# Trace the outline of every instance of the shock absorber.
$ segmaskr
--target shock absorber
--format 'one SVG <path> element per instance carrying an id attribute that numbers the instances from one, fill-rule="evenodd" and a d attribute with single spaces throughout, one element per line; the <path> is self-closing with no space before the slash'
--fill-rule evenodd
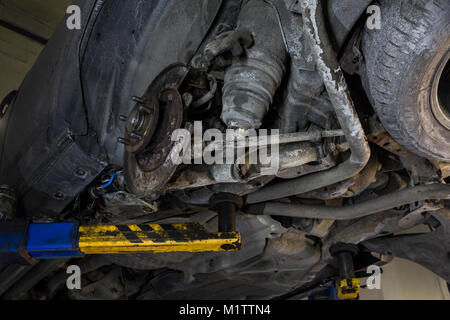
<path id="1" fill-rule="evenodd" d="M 268 111 L 276 91 L 280 85 L 285 72 L 285 65 L 287 57 L 287 51 L 284 43 L 277 11 L 271 4 L 263 0 L 248 0 L 243 6 L 239 16 L 238 27 L 248 29 L 254 38 L 254 45 L 241 56 L 234 59 L 231 67 L 226 71 L 223 92 L 223 102 L 222 119 L 229 128 L 252 129 L 258 129 L 261 125 L 264 117 Z"/>

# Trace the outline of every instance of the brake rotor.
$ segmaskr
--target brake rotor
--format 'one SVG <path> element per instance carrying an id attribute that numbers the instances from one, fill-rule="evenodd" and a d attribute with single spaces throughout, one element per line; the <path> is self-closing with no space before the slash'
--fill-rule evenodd
<path id="1" fill-rule="evenodd" d="M 144 150 L 146 146 L 150 143 L 157 126 L 159 117 L 159 101 L 154 97 L 146 94 L 135 106 L 132 110 L 127 120 L 125 127 L 125 137 L 129 142 L 125 147 L 127 152 L 132 153 L 138 153 Z"/>
<path id="2" fill-rule="evenodd" d="M 161 189 L 171 177 L 177 168 L 177 164 L 172 163 L 170 153 L 174 146 L 172 139 L 172 133 L 183 125 L 184 107 L 182 98 L 178 90 L 189 71 L 188 67 L 182 64 L 174 64 L 163 70 L 154 80 L 143 97 L 138 99 L 138 103 L 127 118 L 125 138 L 129 141 L 125 149 L 125 163 L 124 167 L 126 183 L 129 191 L 139 196 L 149 195 Z"/>
<path id="3" fill-rule="evenodd" d="M 169 88 L 161 92 L 159 98 L 161 104 L 160 113 L 161 113 L 158 125 L 153 135 L 153 137 L 141 154 L 137 155 L 137 160 L 139 165 L 143 171 L 150 171 L 154 170 L 163 164 L 172 147 L 172 142 L 171 140 L 172 132 L 181 126 L 183 118 L 183 101 L 177 89 L 173 88 Z"/>

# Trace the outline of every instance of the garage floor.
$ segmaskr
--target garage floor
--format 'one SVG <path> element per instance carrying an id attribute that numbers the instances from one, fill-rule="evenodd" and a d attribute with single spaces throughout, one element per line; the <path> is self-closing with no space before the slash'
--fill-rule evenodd
<path id="1" fill-rule="evenodd" d="M 0 100 L 11 91 L 17 89 L 45 45 L 45 41 L 49 39 L 53 31 L 64 15 L 67 7 L 73 0 L 0 0 Z M 450 299 L 450 295 L 445 281 L 419 265 L 400 259 L 395 259 L 392 263 L 385 267 L 382 276 L 382 283 L 381 290 L 373 290 L 363 289 L 361 293 L 361 299 Z"/>

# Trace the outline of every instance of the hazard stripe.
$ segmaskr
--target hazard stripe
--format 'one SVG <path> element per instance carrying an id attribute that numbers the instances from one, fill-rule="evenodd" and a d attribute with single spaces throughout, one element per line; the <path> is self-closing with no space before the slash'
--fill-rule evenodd
<path id="1" fill-rule="evenodd" d="M 220 251 L 234 251 L 239 250 L 241 243 L 241 239 L 240 234 L 236 232 L 222 233 L 210 233 L 202 225 L 194 223 L 192 224 L 176 223 L 178 224 L 161 224 L 117 225 L 83 226 L 79 226 L 79 235 L 78 246 L 81 252 L 85 254 L 103 254 L 143 252 L 197 252 Z"/>
<path id="2" fill-rule="evenodd" d="M 126 225 L 118 225 L 117 228 L 127 239 L 129 241 L 132 243 L 143 243 L 143 242 L 137 235 L 134 231 L 130 229 L 130 227 Z"/>
<path id="3" fill-rule="evenodd" d="M 188 242 L 188 241 L 184 235 L 176 229 L 173 225 L 167 224 L 163 225 L 160 226 L 167 232 L 167 233 L 170 239 L 171 238 L 177 242 Z"/>
<path id="4" fill-rule="evenodd" d="M 143 231 L 146 232 L 146 237 L 156 243 L 164 243 L 165 241 L 162 236 L 157 233 L 149 224 L 142 224 L 137 226 Z"/>

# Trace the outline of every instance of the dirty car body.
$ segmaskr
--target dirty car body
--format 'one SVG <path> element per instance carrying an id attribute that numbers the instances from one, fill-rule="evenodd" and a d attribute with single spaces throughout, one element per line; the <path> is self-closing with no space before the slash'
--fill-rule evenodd
<path id="1" fill-rule="evenodd" d="M 417 140 L 407 124 L 398 124 L 399 130 L 390 129 L 385 110 L 376 106 L 397 105 L 385 91 L 382 104 L 376 93 L 385 89 L 376 85 L 373 61 L 377 60 L 367 48 L 372 40 L 382 44 L 384 25 L 396 24 L 397 12 L 415 11 L 404 1 L 381 1 L 382 27 L 374 32 L 367 27 L 369 1 L 343 0 L 256 0 L 116 1 L 90 0 L 77 3 L 82 10 L 82 30 L 68 30 L 63 20 L 0 120 L 0 184 L 14 188 L 18 201 L 17 216 L 34 222 L 75 221 L 86 224 L 200 223 L 210 231 L 239 231 L 243 239 L 239 252 L 183 252 L 116 254 L 80 259 L 89 288 L 100 288 L 95 297 L 84 291 L 68 293 L 74 299 L 134 297 L 140 299 L 263 299 L 301 297 L 334 283 L 339 277 L 339 263 L 331 247 L 344 244 L 353 247 L 354 273 L 364 276 L 368 265 L 383 265 L 396 256 L 416 261 L 450 282 L 449 257 L 449 157 L 436 151 L 432 143 L 448 149 L 445 124 L 449 101 L 439 94 L 447 88 L 448 34 L 443 33 L 447 47 L 439 51 L 426 47 L 424 53 L 439 55 L 436 69 L 443 75 L 435 91 L 439 102 L 433 110 L 442 110 L 440 133 L 430 132 L 430 140 Z M 264 175 L 264 164 L 247 164 L 250 152 L 245 148 L 243 160 L 225 164 L 206 164 L 191 156 L 190 163 L 177 164 L 171 157 L 179 142 L 170 138 L 176 129 L 185 129 L 195 137 L 195 122 L 201 122 L 203 133 L 210 128 L 225 136 L 227 128 L 238 132 L 231 139 L 240 139 L 253 130 L 278 129 L 279 169 Z M 27 268 L 4 266 L 0 273 L 15 270 L 13 279 L 1 290 L 5 298 L 63 296 L 64 263 L 50 261 Z M 448 4 L 435 0 L 436 6 L 422 9 L 439 17 L 448 26 Z M 430 232 L 402 235 L 398 234 L 424 224 Z M 35 282 L 25 278 L 34 273 Z M 409 109 L 404 117 L 414 117 Z M 414 15 L 422 24 L 420 12 Z"/>

